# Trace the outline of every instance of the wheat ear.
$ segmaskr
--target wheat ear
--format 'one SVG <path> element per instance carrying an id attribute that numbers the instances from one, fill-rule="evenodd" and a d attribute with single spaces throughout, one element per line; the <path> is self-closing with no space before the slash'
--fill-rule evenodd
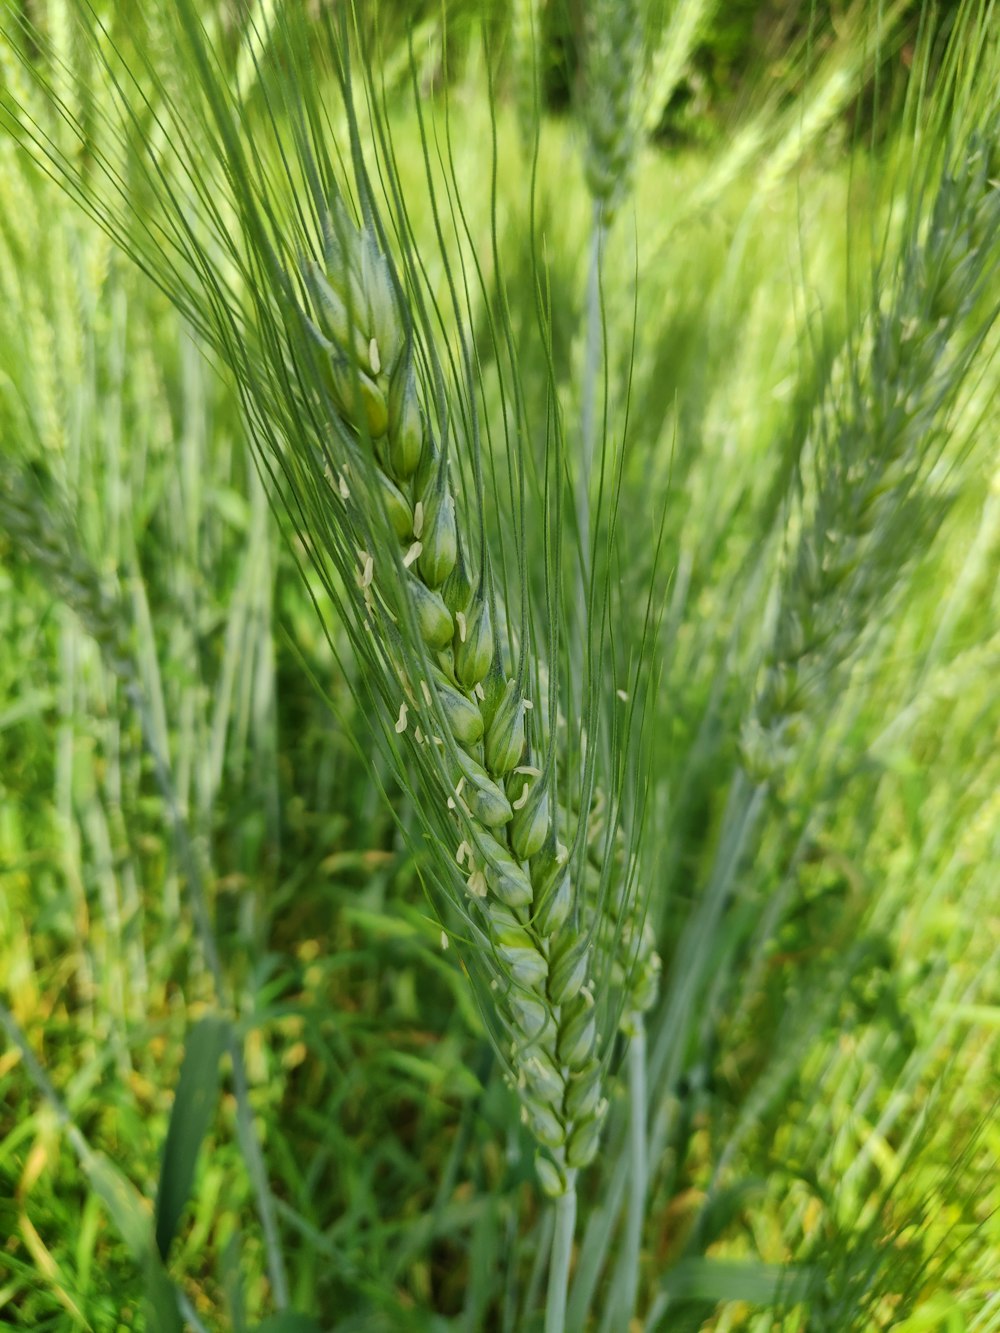
<path id="1" fill-rule="evenodd" d="M 568 1191 L 575 1171 L 593 1161 L 605 1112 L 595 999 L 587 982 L 594 968 L 595 929 L 587 898 L 572 880 L 567 843 L 557 842 L 552 788 L 554 761 L 530 762 L 547 744 L 519 676 L 509 672 L 495 627 L 497 612 L 486 553 L 473 571 L 468 540 L 450 484 L 446 457 L 433 432 L 418 384 L 415 352 L 404 305 L 372 228 L 355 226 L 339 203 L 326 219 L 324 263 L 305 262 L 312 334 L 323 355 L 330 399 L 353 440 L 366 446 L 373 485 L 355 487 L 348 473 L 334 477 L 337 502 L 370 511 L 353 519 L 374 526 L 379 506 L 399 546 L 380 557 L 362 552 L 358 585 L 372 633 L 382 638 L 400 696 L 396 733 L 433 762 L 441 799 L 449 809 L 454 862 L 465 880 L 465 908 L 509 1044 L 509 1063 L 525 1122 L 540 1147 L 537 1164 L 541 1186 L 553 1197 Z"/>
<path id="2" fill-rule="evenodd" d="M 511 59 L 516 117 L 522 146 L 530 150 L 534 142 L 539 122 L 542 88 L 540 57 L 543 47 L 542 30 L 543 0 L 512 0 L 510 25 Z"/>
<path id="3" fill-rule="evenodd" d="M 587 13 L 587 32 L 584 113 L 586 136 L 585 170 L 588 186 L 604 220 L 609 222 L 630 185 L 638 143 L 635 92 L 640 78 L 643 47 L 643 20 L 639 0 L 591 0 Z"/>
<path id="4" fill-rule="evenodd" d="M 947 494 L 936 489 L 933 471 L 949 444 L 949 417 L 977 351 L 999 312 L 990 284 L 1000 257 L 1000 191 L 994 175 L 1000 141 L 1000 116 L 987 129 L 975 132 L 952 150 L 925 221 L 907 237 L 887 292 L 874 301 L 856 343 L 847 346 L 834 363 L 826 395 L 817 412 L 803 453 L 807 483 L 799 532 L 780 574 L 778 615 L 752 709 L 741 738 L 744 767 L 759 782 L 780 781 L 833 677 L 848 663 L 867 627 L 877 620 L 898 584 L 901 564 L 931 539 L 948 508 Z"/>

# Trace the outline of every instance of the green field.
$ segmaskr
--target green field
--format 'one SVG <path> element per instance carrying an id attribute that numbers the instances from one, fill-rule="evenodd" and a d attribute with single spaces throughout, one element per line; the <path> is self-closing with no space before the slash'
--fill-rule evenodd
<path id="1" fill-rule="evenodd" d="M 994 4 L 741 6 L 625 0 L 334 6 L 0 0 L 0 1326 L 29 1330 L 417 1331 L 998 1333 L 1000 1317 L 1000 16 Z"/>

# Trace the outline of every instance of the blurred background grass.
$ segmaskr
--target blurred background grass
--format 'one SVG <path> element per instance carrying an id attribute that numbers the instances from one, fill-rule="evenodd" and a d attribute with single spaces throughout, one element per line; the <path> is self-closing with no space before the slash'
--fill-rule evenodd
<path id="1" fill-rule="evenodd" d="M 513 1291 L 530 1292 L 547 1223 L 532 1184 L 531 1156 L 463 979 L 444 946 L 392 813 L 393 790 L 356 708 L 346 644 L 325 638 L 306 581 L 280 536 L 246 447 L 234 395 L 165 300 L 4 136 L 0 150 L 0 413 L 5 451 L 45 495 L 56 486 L 83 553 L 121 591 L 138 678 L 208 890 L 213 927 L 244 1035 L 251 1100 L 277 1205 L 293 1304 L 332 1328 L 519 1328 Z M 730 901 L 707 935 L 699 992 L 659 1069 L 653 1142 L 657 1149 L 644 1274 L 652 1329 L 1000 1329 L 997 1077 L 1000 827 L 1000 486 L 996 376 L 974 381 L 958 407 L 946 470 L 948 514 L 926 549 L 911 551 L 894 597 L 761 816 Z M 639 163 L 635 207 L 613 234 L 604 278 L 613 412 L 629 411 L 630 500 L 666 493 L 668 590 L 656 749 L 658 830 L 650 906 L 669 978 L 716 856 L 767 603 L 767 572 L 779 554 L 802 434 L 870 270 L 873 218 L 890 221 L 906 182 L 896 178 L 901 92 L 923 10 L 897 5 L 876 49 L 872 6 L 711 6 Z M 0 991 L 80 1130 L 152 1201 L 186 1035 L 215 1000 L 166 809 L 127 694 L 72 608 L 0 533 Z M 143 1277 L 32 1080 L 16 1044 L 0 1049 L 0 1320 L 24 1329 L 141 1328 Z M 245 1328 L 268 1313 L 272 1296 L 228 1074 L 170 1269 L 205 1328 Z M 544 103 L 534 216 L 556 313 L 552 342 L 570 406 L 579 377 L 589 211 L 572 117 L 580 18 L 573 6 L 544 6 Z M 429 88 L 451 108 L 453 165 L 473 240 L 488 254 L 491 222 L 482 146 L 492 131 L 481 49 L 461 21 L 443 29 L 429 4 L 421 52 Z M 509 80 L 496 108 L 502 205 L 497 235 L 527 395 L 545 395 L 544 376 L 532 378 L 534 293 L 528 230 L 529 171 Z M 403 55 L 391 125 L 417 233 L 433 238 Z M 30 8 L 82 60 L 60 5 Z M 615 1135 L 585 1190 L 596 1201 L 608 1187 Z M 812 1274 L 807 1302 L 786 1286 L 785 1264 Z M 494 41 L 506 40 L 508 12 L 497 2 L 485 17 Z M 5 46 L 4 79 L 25 78 Z"/>

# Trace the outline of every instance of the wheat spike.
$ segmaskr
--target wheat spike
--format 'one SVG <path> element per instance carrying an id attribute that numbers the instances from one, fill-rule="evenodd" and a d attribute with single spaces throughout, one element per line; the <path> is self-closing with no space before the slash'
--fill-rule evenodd
<path id="1" fill-rule="evenodd" d="M 368 447 L 377 483 L 370 492 L 402 544 L 410 617 L 423 640 L 409 649 L 434 658 L 393 725 L 402 742 L 428 731 L 440 741 L 442 800 L 454 821 L 455 861 L 464 871 L 468 911 L 477 925 L 482 953 L 510 1043 L 510 1062 L 525 1122 L 544 1151 L 538 1172 L 544 1189 L 557 1195 L 567 1187 L 569 1173 L 594 1159 L 607 1103 L 603 1097 L 594 1000 L 584 984 L 595 968 L 591 902 L 576 888 L 563 852 L 557 845 L 547 778 L 524 760 L 541 742 L 519 679 L 505 673 L 494 630 L 487 568 L 470 578 L 465 552 L 470 546 L 461 528 L 446 464 L 421 401 L 413 349 L 388 266 L 371 230 L 355 227 L 339 205 L 327 219 L 325 264 L 308 261 L 302 270 L 311 301 L 309 325 L 326 360 L 328 391 L 343 424 Z M 370 595 L 373 606 L 395 602 L 397 567 L 390 554 L 364 554 L 358 595 Z M 442 721 L 448 736 L 436 736 Z"/>

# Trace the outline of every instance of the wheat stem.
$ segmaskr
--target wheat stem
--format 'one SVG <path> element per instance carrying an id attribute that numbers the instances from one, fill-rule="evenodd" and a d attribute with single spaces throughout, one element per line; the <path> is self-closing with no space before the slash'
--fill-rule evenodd
<path id="1" fill-rule="evenodd" d="M 580 608 L 581 624 L 585 624 L 586 594 L 590 573 L 591 522 L 590 505 L 591 476 L 596 449 L 597 409 L 597 388 L 602 366 L 602 323 L 600 269 L 605 232 L 601 202 L 595 199 L 592 205 L 592 222 L 587 284 L 584 369 L 581 387 L 581 448 L 577 479 L 577 517 L 580 540 Z"/>
<path id="2" fill-rule="evenodd" d="M 622 1308 L 629 1319 L 635 1311 L 639 1288 L 641 1245 L 648 1184 L 648 1157 L 646 1132 L 647 1088 L 646 1032 L 643 1013 L 635 1013 L 629 1016 L 630 1039 L 628 1044 L 629 1120 L 629 1158 L 630 1188 L 626 1220 L 624 1254 L 625 1260 L 625 1288 Z"/>
<path id="3" fill-rule="evenodd" d="M 544 1329 L 546 1333 L 564 1333 L 566 1326 L 566 1310 L 569 1274 L 575 1229 L 577 1201 L 575 1185 L 576 1172 L 571 1170 L 567 1172 L 567 1186 L 565 1191 L 555 1202 L 555 1226 L 550 1259 L 549 1280 Z"/>

